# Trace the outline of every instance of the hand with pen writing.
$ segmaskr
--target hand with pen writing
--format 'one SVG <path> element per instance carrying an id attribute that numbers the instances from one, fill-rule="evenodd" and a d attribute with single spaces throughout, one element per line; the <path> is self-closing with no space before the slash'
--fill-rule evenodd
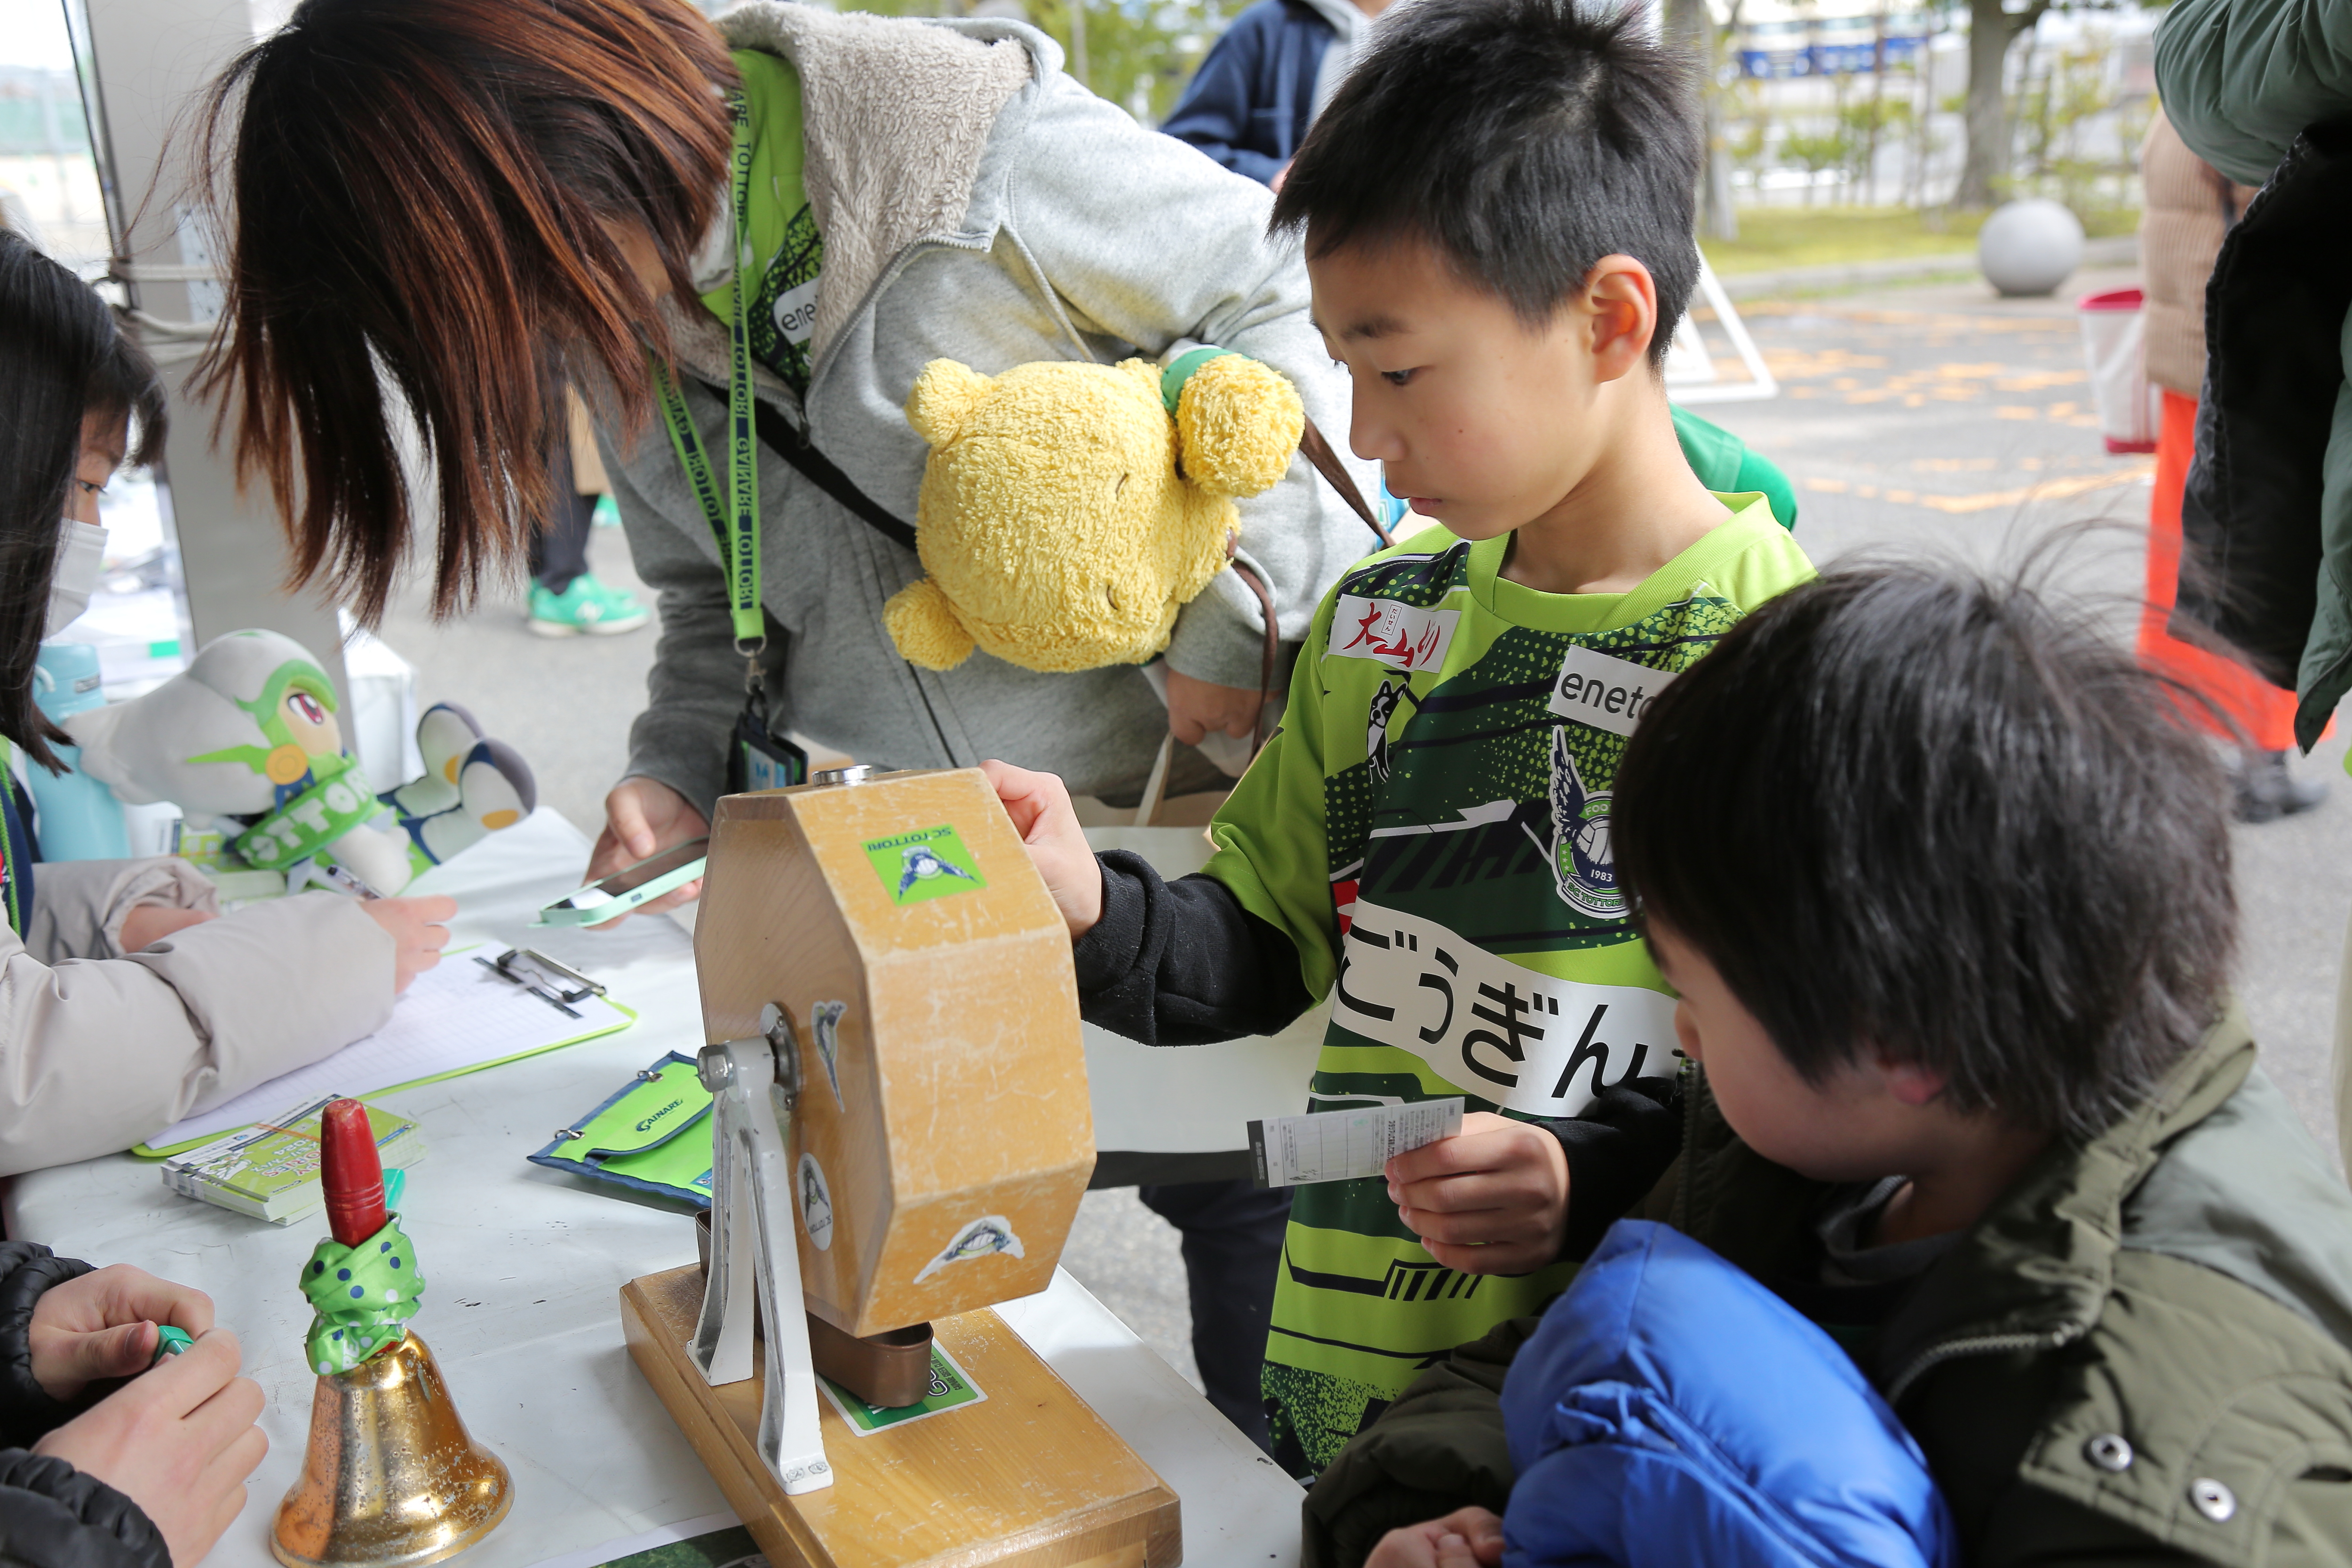
<path id="1" fill-rule="evenodd" d="M 394 940 L 394 994 L 405 991 L 418 973 L 436 965 L 449 937 L 446 924 L 457 909 L 453 898 L 439 896 L 363 899 L 357 906 Z M 214 913 L 157 904 L 136 905 L 123 915 L 119 944 L 126 954 L 140 952 L 184 930 L 219 917 Z"/>
<path id="2" fill-rule="evenodd" d="M 450 936 L 446 923 L 457 912 L 455 899 L 443 895 L 365 900 L 359 904 L 360 911 L 376 922 L 394 941 L 394 994 L 404 992 L 420 972 L 436 966 Z"/>
<path id="3" fill-rule="evenodd" d="M 34 1306 L 27 1333 L 33 1377 L 52 1398 L 72 1399 L 95 1380 L 144 1374 L 39 1439 L 34 1453 L 61 1459 L 131 1500 L 161 1533 L 177 1568 L 191 1568 L 205 1556 L 246 1503 L 246 1481 L 267 1453 L 268 1439 L 256 1424 L 265 1401 L 257 1383 L 238 1375 L 241 1354 L 236 1335 L 215 1325 L 212 1301 L 201 1292 L 121 1265 L 79 1275 L 44 1291 Z M 196 1336 L 189 1349 L 149 1371 L 159 1340 L 159 1325 L 168 1322 Z"/>

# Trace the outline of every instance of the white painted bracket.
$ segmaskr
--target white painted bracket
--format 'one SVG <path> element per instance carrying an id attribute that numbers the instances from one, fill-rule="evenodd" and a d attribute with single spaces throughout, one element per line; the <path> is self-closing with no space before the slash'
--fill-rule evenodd
<path id="1" fill-rule="evenodd" d="M 1670 399 L 1687 407 L 1712 402 L 1766 400 L 1779 396 L 1779 385 L 1721 282 L 1703 259 L 1697 286 L 1700 297 L 1713 310 L 1750 379 L 1744 381 L 1724 382 L 1704 342 L 1698 326 L 1685 315 L 1670 344 L 1664 375 Z"/>
<path id="2" fill-rule="evenodd" d="M 691 1357 L 713 1387 L 751 1376 L 755 1300 L 764 1333 L 765 1379 L 757 1447 L 788 1496 L 829 1488 L 835 1479 L 822 1443 L 818 1400 L 803 1304 L 788 1138 L 793 1103 L 801 1084 L 799 1051 L 789 1017 L 772 1004 L 762 1013 L 763 1036 L 705 1046 L 697 1060 L 700 1082 L 713 1092 L 712 1249 Z"/>

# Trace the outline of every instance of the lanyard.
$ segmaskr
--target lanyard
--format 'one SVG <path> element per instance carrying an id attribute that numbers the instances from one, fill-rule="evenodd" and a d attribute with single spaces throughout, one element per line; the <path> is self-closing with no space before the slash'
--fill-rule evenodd
<path id="1" fill-rule="evenodd" d="M 729 490 L 723 500 L 701 441 L 668 369 L 657 362 L 652 367 L 671 438 L 688 480 L 709 521 L 728 580 L 731 623 L 737 649 L 749 661 L 748 681 L 759 685 L 759 655 L 765 643 L 765 621 L 761 593 L 759 504 L 748 311 L 751 273 L 749 205 L 752 152 L 748 95 L 739 94 L 732 99 L 732 215 L 735 257 L 729 397 Z"/>

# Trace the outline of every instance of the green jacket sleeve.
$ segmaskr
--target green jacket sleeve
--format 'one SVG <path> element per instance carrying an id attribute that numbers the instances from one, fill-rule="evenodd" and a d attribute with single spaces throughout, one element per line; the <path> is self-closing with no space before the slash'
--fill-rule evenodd
<path id="1" fill-rule="evenodd" d="M 2297 133 L 2313 125 L 2352 114 L 2352 7 L 2336 0 L 2179 0 L 2155 35 L 2158 93 L 2168 119 L 2190 150 L 2231 179 L 2249 185 L 2264 183 Z"/>
<path id="2" fill-rule="evenodd" d="M 1978 1568 L 2185 1568 L 2215 1561 L 2209 1556 L 2165 1544 L 2132 1525 L 2043 1490 L 2019 1485 L 1987 1522 L 1971 1562 Z M 2352 1484 L 2315 1474 L 2289 1483 L 2268 1520 L 2264 1539 L 2248 1542 L 2243 1561 L 2277 1568 L 2341 1568 L 2347 1560 L 2346 1542 L 2352 1542 Z"/>

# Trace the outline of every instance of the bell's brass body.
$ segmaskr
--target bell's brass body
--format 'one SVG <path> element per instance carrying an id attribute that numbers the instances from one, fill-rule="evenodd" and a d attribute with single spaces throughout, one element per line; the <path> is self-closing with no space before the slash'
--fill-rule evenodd
<path id="1" fill-rule="evenodd" d="M 460 1552 L 482 1539 L 504 1519 L 511 1505 L 514 1487 L 501 1460 L 470 1438 L 429 1349 L 412 1333 L 394 1347 L 344 1373 L 318 1377 L 303 1474 L 279 1505 L 271 1531 L 272 1554 L 289 1568 L 363 1565 L 367 1568 L 418 1568 Z"/>

